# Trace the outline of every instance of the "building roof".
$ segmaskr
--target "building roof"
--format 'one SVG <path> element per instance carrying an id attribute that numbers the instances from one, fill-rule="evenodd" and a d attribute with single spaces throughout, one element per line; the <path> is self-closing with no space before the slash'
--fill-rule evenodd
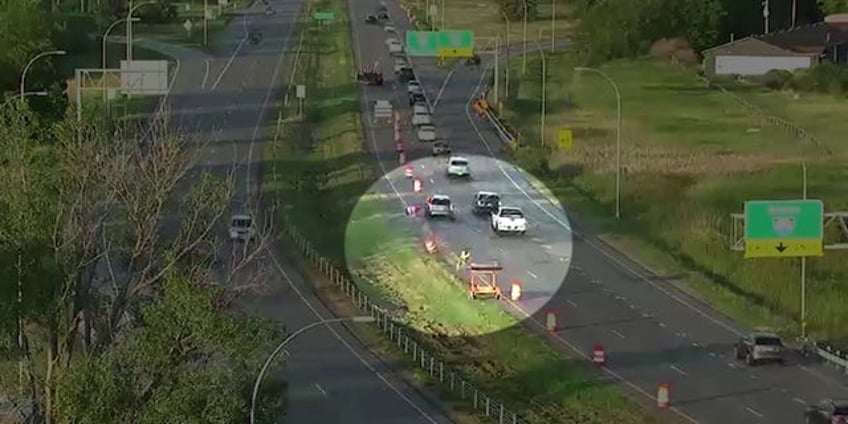
<path id="1" fill-rule="evenodd" d="M 749 55 L 753 54 L 766 55 L 778 55 L 776 54 L 807 56 L 816 56 L 824 54 L 828 47 L 848 42 L 848 25 L 841 22 L 820 22 L 817 23 L 762 35 L 751 36 L 705 50 L 704 54 L 715 51 L 721 51 L 731 54 L 738 54 Z"/>

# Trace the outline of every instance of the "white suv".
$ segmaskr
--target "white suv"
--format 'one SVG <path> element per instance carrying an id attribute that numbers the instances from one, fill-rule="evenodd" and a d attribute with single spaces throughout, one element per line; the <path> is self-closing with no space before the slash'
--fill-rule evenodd
<path id="1" fill-rule="evenodd" d="M 455 219 L 454 210 L 450 197 L 446 195 L 434 194 L 427 199 L 425 212 L 427 218 L 438 217 L 438 216 L 447 217 L 453 220 Z"/>
<path id="2" fill-rule="evenodd" d="M 249 241 L 255 237 L 255 227 L 252 218 L 248 215 L 238 214 L 232 216 L 229 231 L 229 236 L 231 240 L 242 241 Z"/>
<path id="3" fill-rule="evenodd" d="M 471 175 L 469 166 L 468 161 L 465 157 L 454 156 L 449 159 L 447 167 L 446 173 L 448 177 L 470 177 Z"/>
<path id="4" fill-rule="evenodd" d="M 516 207 L 502 206 L 492 213 L 491 225 L 494 232 L 498 234 L 506 232 L 524 234 L 527 228 L 527 222 L 522 210 Z"/>

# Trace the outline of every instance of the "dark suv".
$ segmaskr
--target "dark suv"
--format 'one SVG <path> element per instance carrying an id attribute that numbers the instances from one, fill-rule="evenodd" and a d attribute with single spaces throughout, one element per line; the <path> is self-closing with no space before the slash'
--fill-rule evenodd
<path id="1" fill-rule="evenodd" d="M 840 400 L 824 399 L 814 405 L 808 405 L 805 411 L 805 423 L 810 424 L 848 424 L 848 400 Z"/>
<path id="2" fill-rule="evenodd" d="M 488 215 L 499 208 L 500 204 L 500 197 L 497 193 L 481 191 L 475 194 L 473 209 L 473 213 L 478 214 L 483 214 Z"/>

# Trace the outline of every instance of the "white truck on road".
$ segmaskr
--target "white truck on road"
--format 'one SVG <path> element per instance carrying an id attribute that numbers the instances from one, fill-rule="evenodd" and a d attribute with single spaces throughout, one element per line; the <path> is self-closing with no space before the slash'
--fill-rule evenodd
<path id="1" fill-rule="evenodd" d="M 491 225 L 494 232 L 499 235 L 505 233 L 512 233 L 525 234 L 527 227 L 527 222 L 523 212 L 520 208 L 508 206 L 501 206 L 496 210 L 492 212 L 491 219 Z"/>

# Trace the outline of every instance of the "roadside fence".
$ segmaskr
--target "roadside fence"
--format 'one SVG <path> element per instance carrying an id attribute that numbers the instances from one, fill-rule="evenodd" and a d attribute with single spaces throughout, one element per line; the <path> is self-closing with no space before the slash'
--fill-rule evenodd
<path id="1" fill-rule="evenodd" d="M 479 389 L 474 384 L 462 377 L 460 373 L 428 351 L 414 338 L 404 325 L 396 322 L 386 310 L 375 304 L 368 297 L 347 275 L 329 260 L 323 257 L 283 214 L 283 222 L 276 223 L 280 230 L 293 244 L 305 259 L 328 279 L 342 292 L 348 296 L 359 309 L 375 318 L 378 327 L 389 339 L 392 343 L 432 378 L 437 379 L 444 389 L 468 403 L 477 412 L 499 424 L 530 424 L 515 413 L 507 409 L 503 403 L 491 397 Z"/>

